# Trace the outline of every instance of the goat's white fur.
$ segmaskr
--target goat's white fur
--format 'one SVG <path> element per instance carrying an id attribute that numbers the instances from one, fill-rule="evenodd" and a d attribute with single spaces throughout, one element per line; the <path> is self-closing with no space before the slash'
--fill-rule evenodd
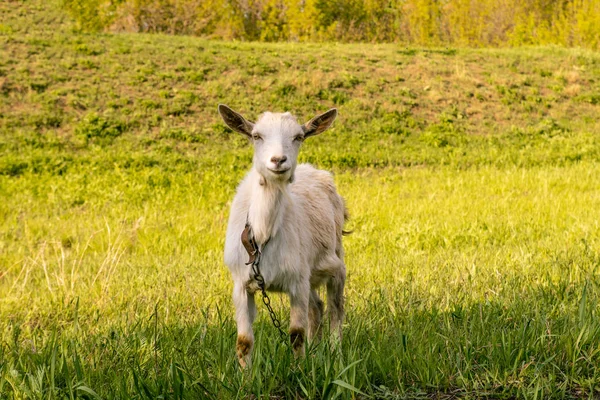
<path id="1" fill-rule="evenodd" d="M 247 365 L 254 340 L 252 326 L 256 312 L 254 294 L 259 288 L 251 276 L 251 267 L 247 265 L 248 255 L 241 242 L 241 234 L 249 220 L 258 244 L 269 241 L 262 254 L 260 268 L 268 290 L 288 293 L 291 301 L 290 332 L 296 355 L 303 353 L 305 332 L 310 337 L 318 335 L 323 309 L 323 304 L 315 289 L 322 284 L 327 284 L 328 309 L 331 329 L 341 337 L 341 325 L 343 317 L 343 289 L 346 276 L 342 243 L 343 225 L 347 215 L 342 197 L 337 193 L 331 174 L 306 164 L 296 166 L 299 147 L 304 138 L 320 133 L 329 127 L 338 113 L 335 109 L 319 116 L 301 126 L 291 114 L 264 113 L 254 125 L 227 107 L 220 105 L 219 110 L 225 121 L 231 128 L 248 136 L 254 142 L 255 150 L 252 168 L 239 186 L 231 207 L 226 239 L 224 257 L 234 282 L 233 296 L 238 331 L 237 352 L 241 365 Z"/>

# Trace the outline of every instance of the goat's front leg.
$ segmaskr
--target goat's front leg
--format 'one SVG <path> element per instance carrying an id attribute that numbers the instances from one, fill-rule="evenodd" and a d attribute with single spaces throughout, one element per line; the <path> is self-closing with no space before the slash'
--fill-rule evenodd
<path id="1" fill-rule="evenodd" d="M 295 357 L 302 356 L 304 353 L 304 345 L 308 324 L 308 312 L 310 292 L 310 285 L 308 280 L 297 285 L 290 293 L 291 310 L 290 313 L 290 340 Z"/>
<path id="2" fill-rule="evenodd" d="M 236 351 L 240 365 L 244 368 L 251 363 L 251 352 L 253 347 L 254 341 L 252 326 L 256 313 L 256 308 L 254 295 L 247 292 L 245 285 L 235 282 L 233 292 L 233 300 L 236 311 L 237 333 Z"/>

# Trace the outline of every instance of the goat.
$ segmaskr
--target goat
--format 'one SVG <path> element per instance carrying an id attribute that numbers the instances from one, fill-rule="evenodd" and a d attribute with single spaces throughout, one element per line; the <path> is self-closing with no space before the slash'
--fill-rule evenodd
<path id="1" fill-rule="evenodd" d="M 344 289 L 346 273 L 342 243 L 343 226 L 348 217 L 343 198 L 338 194 L 331 174 L 307 164 L 297 165 L 298 152 L 304 140 L 321 133 L 330 127 L 337 116 L 337 109 L 332 109 L 300 125 L 292 114 L 267 112 L 261 115 L 255 124 L 225 105 L 218 105 L 219 113 L 228 127 L 246 136 L 254 145 L 253 166 L 239 185 L 231 207 L 225 242 L 224 260 L 231 273 L 234 284 L 233 299 L 236 312 L 237 332 L 236 353 L 242 368 L 250 362 L 254 339 L 252 325 L 256 315 L 254 293 L 260 289 L 247 262 L 249 254 L 242 243 L 241 236 L 247 225 L 251 227 L 255 242 L 261 250 L 260 267 L 267 291 L 288 293 L 290 300 L 290 340 L 295 357 L 303 354 L 306 333 L 309 340 L 319 335 L 324 306 L 316 289 L 325 283 L 327 288 L 327 305 L 331 329 L 340 340 L 344 310 Z"/>

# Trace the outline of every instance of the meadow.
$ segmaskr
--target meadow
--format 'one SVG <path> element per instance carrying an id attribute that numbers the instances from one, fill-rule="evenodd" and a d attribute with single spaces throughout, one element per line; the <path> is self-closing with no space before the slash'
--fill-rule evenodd
<path id="1" fill-rule="evenodd" d="M 269 44 L 215 41 L 166 35 L 78 33 L 53 1 L 0 2 L 0 399 L 89 398 L 215 398 L 597 398 L 600 394 L 600 54 L 589 50 L 548 47 L 497 49 L 408 48 L 391 44 Z M 341 114 L 331 130 L 304 143 L 300 160 L 334 172 L 339 192 L 345 197 L 351 216 L 345 243 L 348 274 L 347 313 L 341 350 L 324 341 L 310 345 L 304 358 L 295 361 L 260 304 L 256 330 L 257 340 L 252 368 L 244 372 L 237 366 L 230 278 L 221 258 L 229 206 L 237 184 L 251 165 L 252 149 L 243 138 L 227 130 L 216 112 L 217 103 L 225 103 L 252 119 L 264 110 L 289 110 L 303 120 L 335 106 Z M 273 294 L 276 312 L 287 324 L 288 299 Z"/>

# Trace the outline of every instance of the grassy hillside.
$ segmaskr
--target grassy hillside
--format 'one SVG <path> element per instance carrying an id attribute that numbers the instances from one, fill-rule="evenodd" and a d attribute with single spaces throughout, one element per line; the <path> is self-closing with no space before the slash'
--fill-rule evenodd
<path id="1" fill-rule="evenodd" d="M 263 397 L 287 398 L 382 397 L 589 397 L 599 395 L 600 195 L 600 54 L 588 51 L 553 48 L 527 48 L 506 50 L 412 49 L 389 45 L 283 44 L 230 43 L 157 35 L 84 35 L 72 33 L 72 23 L 43 2 L 0 3 L 0 398 L 202 398 Z M 332 130 L 303 144 L 301 160 L 335 171 L 338 188 L 347 201 L 354 233 L 345 240 L 348 267 L 347 320 L 341 353 L 324 341 L 313 345 L 304 359 L 295 361 L 283 346 L 262 307 L 256 327 L 257 339 L 253 369 L 243 374 L 235 363 L 230 278 L 221 258 L 229 205 L 238 182 L 251 164 L 251 149 L 244 139 L 226 130 L 216 114 L 217 103 L 226 103 L 253 119 L 263 110 L 290 110 L 304 120 L 335 105 L 341 114 Z M 287 322 L 287 299 L 274 295 L 277 313 Z"/>

